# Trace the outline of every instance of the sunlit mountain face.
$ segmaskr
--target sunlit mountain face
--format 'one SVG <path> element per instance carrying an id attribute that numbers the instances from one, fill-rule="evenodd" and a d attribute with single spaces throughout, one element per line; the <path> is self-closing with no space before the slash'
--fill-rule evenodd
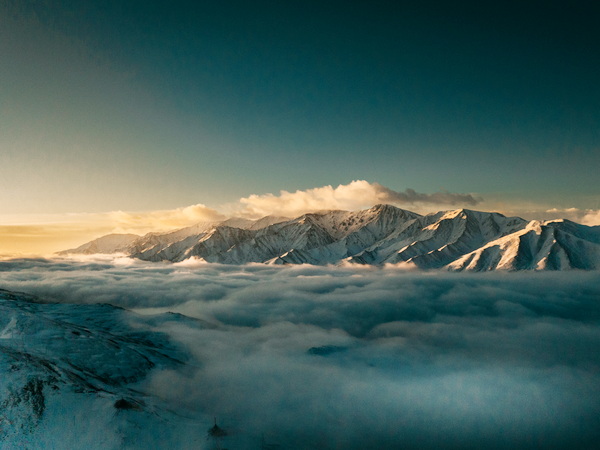
<path id="1" fill-rule="evenodd" d="M 592 449 L 600 440 L 600 118 L 600 3 L 585 0 L 530 2 L 435 1 L 162 1 L 0 0 L 0 449 L 290 449 Z"/>
<path id="2" fill-rule="evenodd" d="M 571 225 L 558 223 L 566 221 L 593 227 L 600 223 L 600 210 L 574 208 L 541 210 L 539 206 L 523 205 L 515 210 L 487 200 L 477 194 L 442 191 L 425 193 L 409 189 L 397 191 L 375 182 L 356 180 L 334 187 L 330 185 L 291 192 L 282 190 L 277 194 L 252 194 L 214 208 L 199 204 L 165 210 L 64 214 L 44 214 L 28 217 L 29 223 L 20 223 L 25 216 L 5 215 L 6 225 L 0 226 L 0 256 L 47 256 L 57 252 L 68 253 L 65 248 L 83 254 L 124 252 L 141 259 L 153 258 L 168 260 L 189 258 L 187 245 L 194 246 L 213 228 L 229 227 L 240 242 L 229 242 L 228 250 L 236 245 L 236 252 L 242 251 L 237 244 L 247 241 L 255 244 L 253 238 L 271 234 L 282 227 L 289 231 L 308 224 L 320 229 L 324 240 L 319 245 L 357 238 L 360 233 L 375 233 L 370 237 L 358 240 L 352 247 L 323 259 L 316 255 L 310 259 L 296 261 L 317 263 L 334 262 L 341 258 L 353 256 L 394 231 L 401 233 L 399 242 L 413 243 L 429 239 L 434 222 L 468 224 L 467 234 L 482 235 L 467 246 L 473 250 L 480 244 L 490 243 L 493 236 L 500 237 L 529 223 L 529 230 L 563 228 L 581 238 L 595 242 L 593 236 L 578 232 Z M 278 244 L 252 256 L 247 250 L 237 257 L 220 259 L 213 255 L 211 261 L 230 262 L 264 262 L 292 250 L 300 250 L 290 237 L 283 233 Z M 437 240 L 429 241 L 429 251 L 445 239 L 453 243 L 466 228 L 448 234 L 438 233 Z M 367 263 L 395 262 L 380 257 Z M 315 247 L 319 242 L 306 242 L 300 245 Z M 411 232 L 423 231 L 411 241 Z M 229 238 L 220 232 L 224 246 Z M 507 217 L 508 228 L 504 230 L 505 225 L 501 216 Z M 464 254 L 463 250 L 456 248 L 455 256 Z M 159 253 L 172 245 L 168 254 Z M 542 241 L 551 235 L 544 231 Z M 208 256 L 205 251 L 201 251 L 198 257 Z M 567 245 L 559 238 L 558 245 Z M 371 225 L 383 220 L 382 225 Z M 487 254 L 496 250 L 485 250 Z"/>
<path id="3" fill-rule="evenodd" d="M 590 227 L 563 220 L 542 222 L 464 209 L 434 213 L 424 216 L 388 205 L 377 205 L 370 209 L 356 212 L 330 211 L 302 215 L 296 219 L 268 216 L 258 220 L 232 219 L 214 223 L 208 222 L 166 233 L 152 233 L 142 236 L 130 234 L 110 234 L 71 250 L 62 251 L 62 255 L 121 254 L 142 260 L 179 262 L 191 259 L 213 263 L 242 264 L 246 263 L 336 265 L 358 264 L 375 265 L 395 264 L 405 268 L 489 271 L 494 270 L 547 270 L 578 269 L 591 270 L 600 268 L 600 226 Z"/>

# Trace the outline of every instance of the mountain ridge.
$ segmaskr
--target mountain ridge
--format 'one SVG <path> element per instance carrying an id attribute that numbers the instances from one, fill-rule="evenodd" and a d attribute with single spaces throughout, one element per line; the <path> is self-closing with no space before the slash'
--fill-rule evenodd
<path id="1" fill-rule="evenodd" d="M 131 235 L 108 235 L 59 254 L 122 253 L 141 260 L 178 262 L 191 258 L 217 263 L 232 264 L 246 263 L 335 265 L 348 264 L 377 265 L 395 264 L 422 269 L 445 269 L 453 271 L 530 270 L 600 269 L 600 227 L 590 227 L 566 220 L 530 221 L 517 217 L 507 217 L 499 213 L 460 209 L 445 211 L 422 215 L 386 204 L 379 204 L 371 208 L 359 211 L 332 210 L 307 213 L 292 219 L 270 215 L 257 220 L 234 218 L 221 222 L 206 222 L 164 233 L 149 233 L 143 236 Z"/>

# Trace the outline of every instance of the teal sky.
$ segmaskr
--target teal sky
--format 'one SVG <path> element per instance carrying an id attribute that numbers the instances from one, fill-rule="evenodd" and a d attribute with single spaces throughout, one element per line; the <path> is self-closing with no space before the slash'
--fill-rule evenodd
<path id="1" fill-rule="evenodd" d="M 3 214 L 24 214 L 165 209 L 199 203 L 214 206 L 248 195 L 342 184 L 361 178 L 401 191 L 474 193 L 486 199 L 537 203 L 559 207 L 600 208 L 600 57 L 600 7 L 596 1 L 484 2 L 321 1 L 249 2 L 68 0 L 28 1 L 0 0 L 0 205 Z"/>

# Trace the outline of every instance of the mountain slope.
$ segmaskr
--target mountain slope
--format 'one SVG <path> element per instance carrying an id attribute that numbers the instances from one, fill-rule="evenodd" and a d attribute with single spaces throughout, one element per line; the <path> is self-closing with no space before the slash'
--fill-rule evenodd
<path id="1" fill-rule="evenodd" d="M 171 314 L 146 317 L 106 304 L 84 305 L 45 303 L 32 296 L 0 290 L 0 418 L 0 448 L 32 448 L 31 443 L 35 443 L 35 448 L 130 448 L 126 442 L 141 442 L 133 448 L 146 448 L 143 443 L 144 435 L 151 435 L 152 428 L 131 427 L 129 421 L 134 420 L 160 428 L 173 416 L 161 403 L 159 399 L 141 390 L 140 384 L 153 370 L 174 369 L 183 365 L 188 357 L 163 334 L 153 331 L 155 321 L 177 321 L 177 315 Z M 84 414 L 87 432 L 70 436 L 68 426 L 73 424 L 75 414 Z M 127 416 L 127 410 L 136 411 L 135 417 Z"/>
<path id="2" fill-rule="evenodd" d="M 589 227 L 568 221 L 532 222 L 516 217 L 506 217 L 500 214 L 463 209 L 440 212 L 423 216 L 388 205 L 378 205 L 369 209 L 355 212 L 341 211 L 324 211 L 308 214 L 292 219 L 271 216 L 255 221 L 235 218 L 219 223 L 204 223 L 167 233 L 150 233 L 141 237 L 124 239 L 128 244 L 113 247 L 135 258 L 151 261 L 182 261 L 193 257 L 210 262 L 229 264 L 259 263 L 278 264 L 365 264 L 370 265 L 399 264 L 424 269 L 475 270 L 533 270 L 600 269 L 600 227 Z M 89 252 L 94 249 L 110 251 L 110 245 L 99 245 L 98 241 L 114 239 L 108 236 L 76 248 L 73 253 Z"/>
<path id="3" fill-rule="evenodd" d="M 140 238 L 140 236 L 133 234 L 110 234 L 84 244 L 77 248 L 60 252 L 58 253 L 63 255 L 71 253 L 74 254 L 84 254 L 113 253 L 128 252 L 130 247 L 133 242 Z"/>
<path id="4" fill-rule="evenodd" d="M 486 213 L 462 209 L 454 211 L 432 214 L 419 219 L 412 228 L 405 230 L 386 242 L 367 250 L 375 263 L 395 263 L 406 262 L 411 263 L 421 268 L 439 268 L 445 266 L 459 257 L 480 247 L 489 241 L 519 230 L 526 224 L 525 220 L 518 218 L 509 218 L 497 213 Z"/>
<path id="5" fill-rule="evenodd" d="M 488 243 L 480 248 L 463 256 L 449 265 L 449 269 L 458 271 L 465 270 L 481 271 L 498 270 L 529 270 L 600 269 L 600 227 L 588 227 L 564 220 L 544 222 L 532 221 L 524 229 Z"/>

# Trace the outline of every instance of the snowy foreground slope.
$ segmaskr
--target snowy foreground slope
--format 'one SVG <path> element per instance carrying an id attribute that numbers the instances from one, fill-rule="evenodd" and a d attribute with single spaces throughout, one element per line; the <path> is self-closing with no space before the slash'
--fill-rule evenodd
<path id="1" fill-rule="evenodd" d="M 123 253 L 142 260 L 179 262 L 191 258 L 225 264 L 242 264 L 251 262 L 273 264 L 362 264 L 373 265 L 398 264 L 425 269 L 444 268 L 455 271 L 600 269 L 600 227 L 589 227 L 564 220 L 543 222 L 526 220 L 516 217 L 506 217 L 501 214 L 468 210 L 444 211 L 424 216 L 388 205 L 378 205 L 370 209 L 356 212 L 340 211 L 328 211 L 303 215 L 292 220 L 269 216 L 259 220 L 233 219 L 218 223 L 204 223 L 167 233 L 150 233 L 144 236 L 128 235 L 108 235 L 62 254 Z"/>
<path id="2" fill-rule="evenodd" d="M 146 331 L 151 322 L 120 308 L 104 304 L 94 305 L 48 304 L 28 295 L 0 290 L 0 448 L 53 448 L 57 449 L 78 448 L 118 448 L 127 447 L 128 442 L 135 442 L 135 448 L 142 448 L 145 442 L 157 442 L 151 427 L 168 423 L 172 416 L 154 397 L 139 389 L 136 383 L 144 379 L 151 370 L 181 367 L 185 358 L 180 350 L 171 344 L 163 334 Z M 177 315 L 164 315 L 160 320 L 175 320 Z"/>

